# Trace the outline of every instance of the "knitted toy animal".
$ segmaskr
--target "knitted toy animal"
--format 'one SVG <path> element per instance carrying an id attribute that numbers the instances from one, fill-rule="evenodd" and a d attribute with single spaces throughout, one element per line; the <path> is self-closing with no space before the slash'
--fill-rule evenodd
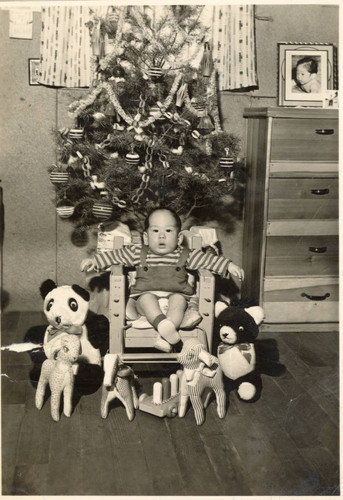
<path id="1" fill-rule="evenodd" d="M 208 404 L 212 391 L 214 391 L 217 399 L 217 413 L 220 418 L 224 418 L 226 410 L 226 395 L 224 390 L 222 370 L 219 365 L 217 358 L 206 351 L 206 347 L 198 339 L 190 338 L 185 341 L 182 350 L 178 356 L 178 361 L 184 367 L 181 383 L 180 397 L 178 413 L 180 418 L 185 415 L 187 406 L 188 399 L 190 398 L 193 408 L 197 425 L 201 425 L 205 420 L 205 414 L 204 409 Z"/>
<path id="2" fill-rule="evenodd" d="M 80 351 L 80 339 L 77 335 L 65 334 L 60 337 L 60 350 L 55 353 L 55 359 L 46 359 L 43 364 L 40 377 L 37 388 L 35 400 L 36 407 L 40 410 L 43 404 L 46 387 L 49 382 L 51 393 L 51 415 L 54 421 L 59 421 L 60 417 L 59 408 L 60 410 L 60 400 L 63 392 L 63 409 L 64 413 L 67 417 L 71 417 L 72 407 L 72 398 L 74 383 L 74 375 L 72 365 L 77 361 Z"/>
<path id="3" fill-rule="evenodd" d="M 260 374 L 256 367 L 256 356 L 254 342 L 258 335 L 259 330 L 259 326 L 262 322 L 264 317 L 264 312 L 262 308 L 258 306 L 249 307 L 245 309 L 240 307 L 232 306 L 222 303 L 216 303 L 216 325 L 215 329 L 218 333 L 222 342 L 218 346 L 217 352 L 219 363 L 225 376 L 231 381 L 232 385 L 237 391 L 239 398 L 246 401 L 257 400 L 260 394 L 261 380 Z"/>
<path id="4" fill-rule="evenodd" d="M 89 292 L 78 285 L 74 284 L 72 286 L 66 285 L 58 287 L 52 280 L 48 279 L 42 283 L 40 289 L 41 295 L 44 300 L 44 312 L 46 317 L 50 324 L 47 328 L 44 336 L 43 347 L 47 358 L 53 359 L 54 353 L 60 350 L 63 336 L 67 333 L 79 336 L 81 344 L 81 349 L 78 361 L 83 361 L 101 366 L 101 358 L 99 349 L 95 349 L 88 340 L 88 334 L 86 325 L 84 324 L 88 312 L 89 298 Z"/>
<path id="5" fill-rule="evenodd" d="M 124 405 L 129 420 L 132 421 L 135 415 L 135 409 L 138 409 L 139 404 L 135 386 L 135 380 L 136 378 L 132 369 L 126 365 L 123 364 L 118 354 L 106 354 L 104 358 L 104 375 L 101 404 L 101 414 L 102 418 L 107 418 L 109 403 L 117 397 Z"/>

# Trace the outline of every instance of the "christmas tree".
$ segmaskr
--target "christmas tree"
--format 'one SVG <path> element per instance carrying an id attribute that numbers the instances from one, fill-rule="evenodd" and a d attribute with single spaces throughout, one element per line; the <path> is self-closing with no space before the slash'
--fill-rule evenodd
<path id="1" fill-rule="evenodd" d="M 50 167 L 50 177 L 56 188 L 56 209 L 60 217 L 69 219 L 82 231 L 98 221 L 122 220 L 140 229 L 140 222 L 151 208 L 161 206 L 172 208 L 184 219 L 200 210 L 216 208 L 220 212 L 225 197 L 234 193 L 241 180 L 237 138 L 222 130 L 218 105 L 217 76 L 206 28 L 199 20 L 202 7 L 190 5 L 176 6 L 163 6 L 163 13 L 155 18 L 153 8 L 133 6 L 109 8 L 105 17 L 100 19 L 93 11 L 89 27 L 93 53 L 94 79 L 86 97 L 70 104 L 69 110 L 75 121 L 74 129 L 65 128 L 56 132 L 59 158 L 58 164 Z M 105 43 L 110 50 L 105 56 Z"/>

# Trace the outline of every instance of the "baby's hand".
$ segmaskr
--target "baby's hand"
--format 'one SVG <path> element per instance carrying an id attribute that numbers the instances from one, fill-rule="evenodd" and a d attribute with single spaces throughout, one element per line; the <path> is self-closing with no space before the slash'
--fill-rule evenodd
<path id="1" fill-rule="evenodd" d="M 232 262 L 230 262 L 228 267 L 228 271 L 234 276 L 238 277 L 240 281 L 243 281 L 244 279 L 244 270 Z"/>
<path id="2" fill-rule="evenodd" d="M 86 258 L 84 259 L 83 259 L 80 265 L 80 268 L 82 272 L 85 271 L 91 271 L 95 269 L 96 264 L 94 260 L 90 258 Z"/>

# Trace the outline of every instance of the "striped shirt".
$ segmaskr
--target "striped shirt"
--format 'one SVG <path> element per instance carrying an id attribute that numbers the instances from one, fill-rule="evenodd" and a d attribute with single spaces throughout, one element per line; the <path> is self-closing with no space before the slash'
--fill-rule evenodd
<path id="1" fill-rule="evenodd" d="M 126 267 L 138 267 L 141 263 L 141 246 L 129 245 L 119 249 L 95 254 L 96 269 L 100 271 L 114 264 L 120 264 Z M 186 263 L 186 268 L 189 270 L 207 269 L 214 273 L 225 277 L 228 271 L 228 267 L 231 260 L 224 257 L 202 252 L 202 251 L 195 249 L 190 251 Z M 147 254 L 146 261 L 147 265 L 154 266 L 164 266 L 168 265 L 172 266 L 177 264 L 183 248 L 179 247 L 175 250 L 165 255 L 158 255 L 153 253 L 149 250 Z"/>

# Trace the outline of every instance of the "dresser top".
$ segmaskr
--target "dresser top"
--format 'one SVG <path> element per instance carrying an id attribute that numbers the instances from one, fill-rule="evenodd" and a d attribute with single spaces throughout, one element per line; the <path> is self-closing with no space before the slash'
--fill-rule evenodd
<path id="1" fill-rule="evenodd" d="M 303 107 L 295 108 L 297 107 L 252 107 L 250 108 L 245 108 L 243 115 L 246 118 L 268 117 L 291 118 L 333 118 L 338 118 L 338 109 L 309 108 Z"/>

